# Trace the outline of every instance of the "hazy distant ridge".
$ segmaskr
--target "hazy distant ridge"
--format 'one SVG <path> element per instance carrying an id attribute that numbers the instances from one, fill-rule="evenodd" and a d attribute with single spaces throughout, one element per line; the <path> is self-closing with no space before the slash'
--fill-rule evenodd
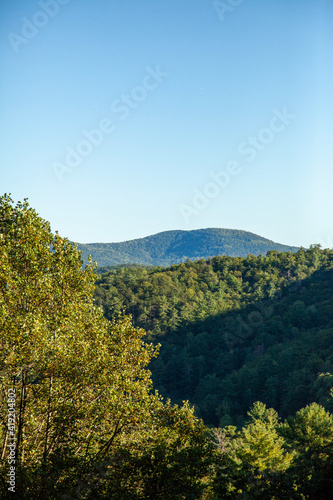
<path id="1" fill-rule="evenodd" d="M 134 263 L 145 265 L 156 265 L 167 266 L 189 260 L 206 259 L 217 255 L 238 256 L 244 257 L 250 254 L 256 255 L 265 254 L 270 250 L 297 252 L 298 247 L 283 245 L 246 231 L 228 229 L 210 228 L 189 231 L 177 230 L 166 231 L 146 237 L 118 243 L 102 243 L 78 244 L 78 248 L 82 251 L 82 258 L 86 261 L 89 253 L 100 267 Z"/>

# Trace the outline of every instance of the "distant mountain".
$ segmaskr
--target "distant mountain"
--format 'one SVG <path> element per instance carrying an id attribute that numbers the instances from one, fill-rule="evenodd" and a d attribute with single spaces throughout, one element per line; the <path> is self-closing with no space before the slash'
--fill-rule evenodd
<path id="1" fill-rule="evenodd" d="M 124 264 L 131 264 L 167 266 L 191 260 L 206 259 L 219 255 L 242 257 L 252 254 L 256 256 L 260 254 L 265 255 L 269 250 L 286 251 L 296 252 L 299 248 L 280 244 L 246 231 L 227 229 L 209 228 L 203 229 L 186 231 L 182 230 L 174 230 L 162 232 L 151 236 L 118 243 L 105 243 L 77 244 L 82 253 L 82 258 L 86 263 L 88 255 L 101 267 L 112 266 Z"/>

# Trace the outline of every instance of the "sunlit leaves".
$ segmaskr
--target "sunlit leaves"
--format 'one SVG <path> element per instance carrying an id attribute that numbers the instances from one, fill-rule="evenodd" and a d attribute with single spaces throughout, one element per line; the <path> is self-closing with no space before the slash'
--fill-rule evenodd
<path id="1" fill-rule="evenodd" d="M 168 489 L 180 498 L 189 486 L 183 485 L 183 477 L 196 492 L 202 491 L 201 476 L 207 472 L 210 444 L 202 423 L 193 416 L 193 410 L 186 404 L 181 407 L 163 404 L 159 395 L 153 392 L 148 363 L 158 354 L 158 346 L 143 342 L 144 330 L 134 327 L 131 317 L 119 314 L 116 320 L 108 321 L 104 318 L 102 310 L 93 305 L 93 294 L 96 278 L 92 263 L 82 268 L 80 253 L 75 246 L 66 239 L 51 233 L 50 226 L 31 208 L 26 200 L 15 205 L 9 196 L 5 195 L 0 200 L 0 331 L 1 335 L 0 378 L 2 396 L 10 387 L 15 386 L 17 401 L 16 431 L 17 435 L 16 457 L 18 466 L 17 489 L 20 498 L 59 498 L 59 491 L 73 491 L 75 484 L 91 464 L 93 468 L 103 460 L 110 460 L 113 473 L 99 491 L 101 498 L 109 498 L 108 491 L 119 496 L 122 486 L 111 478 L 116 474 L 122 484 L 127 483 L 124 494 L 133 496 L 131 492 L 145 496 L 149 488 L 154 499 L 157 491 L 149 476 L 159 474 L 173 462 L 174 479 L 164 481 L 163 498 L 167 498 Z M 3 457 L 6 453 L 6 401 L 2 398 L 0 443 Z M 146 467 L 147 455 L 151 452 L 164 456 L 163 465 L 156 461 Z M 129 460 L 141 470 L 138 475 L 128 476 Z M 87 478 L 83 488 L 87 492 L 92 491 L 97 480 Z M 2 470 L 7 469 L 4 461 Z"/>

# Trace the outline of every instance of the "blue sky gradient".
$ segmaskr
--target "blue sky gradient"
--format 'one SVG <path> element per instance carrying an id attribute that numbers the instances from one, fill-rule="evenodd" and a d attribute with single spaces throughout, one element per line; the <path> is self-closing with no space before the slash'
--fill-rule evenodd
<path id="1" fill-rule="evenodd" d="M 220 0 L 93 0 L 12 0 L 1 3 L 0 52 L 2 71 L 0 86 L 0 192 L 10 192 L 16 201 L 28 197 L 31 205 L 62 235 L 79 242 L 122 241 L 171 229 L 189 229 L 217 227 L 247 230 L 282 243 L 308 247 L 312 242 L 333 247 L 333 170 L 332 165 L 333 151 L 333 3 L 329 0 Z"/>

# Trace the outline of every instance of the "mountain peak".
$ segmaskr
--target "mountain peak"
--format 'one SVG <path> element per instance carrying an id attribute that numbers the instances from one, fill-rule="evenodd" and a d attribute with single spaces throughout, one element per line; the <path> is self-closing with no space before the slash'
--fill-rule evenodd
<path id="1" fill-rule="evenodd" d="M 298 247 L 283 245 L 272 241 L 250 232 L 232 229 L 214 228 L 192 230 L 175 230 L 165 231 L 138 239 L 115 243 L 102 243 L 78 244 L 78 249 L 82 251 L 82 257 L 85 262 L 89 254 L 99 267 L 112 266 L 122 264 L 133 264 L 167 266 L 191 260 L 206 259 L 219 255 L 245 257 L 250 254 L 257 255 L 264 255 L 270 250 L 297 252 Z"/>

